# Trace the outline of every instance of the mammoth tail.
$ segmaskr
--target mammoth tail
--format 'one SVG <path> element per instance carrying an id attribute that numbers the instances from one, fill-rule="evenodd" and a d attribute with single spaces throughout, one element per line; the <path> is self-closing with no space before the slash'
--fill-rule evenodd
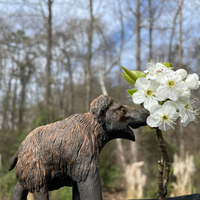
<path id="1" fill-rule="evenodd" d="M 11 159 L 10 162 L 9 169 L 7 170 L 11 171 L 15 166 L 17 162 L 18 158 L 18 150 Z"/>

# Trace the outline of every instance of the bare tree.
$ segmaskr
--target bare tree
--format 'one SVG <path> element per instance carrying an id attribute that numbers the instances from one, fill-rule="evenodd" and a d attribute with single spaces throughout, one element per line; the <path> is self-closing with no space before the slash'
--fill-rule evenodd
<path id="1" fill-rule="evenodd" d="M 69 107 L 69 113 L 72 114 L 74 113 L 74 86 L 72 74 L 73 74 L 72 69 L 71 59 L 69 53 L 64 50 L 63 51 L 63 52 L 67 59 L 66 68 L 67 72 L 68 70 L 69 78 L 69 79 L 70 95 L 71 93 L 70 97 L 70 101 L 69 99 L 70 102 Z"/>
<path id="2" fill-rule="evenodd" d="M 4 37 L 4 45 L 12 62 L 12 73 L 10 77 L 11 78 L 10 82 L 13 76 L 19 80 L 21 85 L 21 89 L 19 97 L 19 101 L 18 120 L 18 125 L 19 129 L 22 129 L 23 123 L 23 118 L 25 110 L 26 89 L 31 77 L 33 74 L 35 68 L 34 63 L 34 61 L 36 57 L 35 51 L 33 49 L 33 44 L 30 38 L 26 36 L 24 31 L 20 30 L 16 31 L 18 32 L 13 32 L 9 34 L 8 33 L 5 39 Z M 9 85 L 9 87 L 11 87 L 11 83 Z"/>
<path id="3" fill-rule="evenodd" d="M 20 99 L 19 110 L 19 116 L 18 125 L 21 130 L 23 127 L 23 120 L 25 109 L 25 103 L 26 97 L 27 85 L 29 82 L 32 75 L 34 71 L 34 67 L 33 60 L 36 58 L 34 57 L 30 59 L 28 54 L 27 56 L 26 54 L 25 60 L 22 61 L 16 60 L 13 58 L 14 62 L 16 63 L 18 68 L 16 76 L 19 77 L 21 85 Z"/>
<path id="4" fill-rule="evenodd" d="M 1 125 L 2 132 L 6 132 L 6 131 L 8 128 L 8 114 L 9 104 L 11 96 L 11 89 L 13 78 L 14 73 L 14 69 L 12 68 L 10 73 L 9 82 L 8 80 L 8 85 L 5 97 L 4 96 L 3 107 L 3 111 L 2 115 L 3 117 Z"/>
<path id="5" fill-rule="evenodd" d="M 178 64 L 179 68 L 182 68 L 182 30 L 183 32 L 182 27 L 182 11 L 184 0 L 182 0 L 180 1 L 179 10 L 180 10 L 179 15 L 179 43 L 178 56 L 179 54 L 178 59 L 179 57 L 178 61 Z M 185 148 L 184 135 L 184 131 L 183 127 L 181 123 L 181 121 L 179 118 L 179 130 L 180 146 L 180 153 L 181 157 L 184 157 L 185 153 Z"/>
<path id="6" fill-rule="evenodd" d="M 90 0 L 89 8 L 90 12 L 90 22 L 88 30 L 88 49 L 87 56 L 86 79 L 86 110 L 89 110 L 90 99 L 91 93 L 91 80 L 92 76 L 91 71 L 91 66 L 92 50 L 93 34 L 93 25 L 94 21 L 93 10 L 93 0 Z"/>
<path id="7" fill-rule="evenodd" d="M 123 19 L 124 17 L 123 15 L 120 1 L 118 0 L 117 2 L 118 8 L 116 12 L 119 13 L 119 19 L 121 28 L 120 33 L 120 44 L 119 49 L 116 53 L 116 56 L 114 56 L 114 60 L 113 58 L 110 64 L 107 63 L 108 58 L 107 53 L 107 52 L 109 48 L 107 42 L 108 39 L 106 37 L 103 28 L 100 26 L 97 27 L 101 36 L 102 36 L 103 50 L 103 63 L 98 64 L 99 68 L 100 82 L 102 92 L 104 95 L 107 94 L 107 90 L 105 84 L 105 78 L 110 72 L 113 68 L 114 66 L 118 65 L 120 69 L 120 73 L 121 71 L 121 56 L 123 49 L 124 45 L 132 36 L 132 35 L 126 40 L 125 41 L 124 34 L 125 31 Z M 113 51 L 112 48 L 111 50 Z M 108 67 L 105 66 L 107 66 L 108 64 Z"/>
<path id="8" fill-rule="evenodd" d="M 51 68 L 52 50 L 52 8 L 53 0 L 48 0 L 47 4 L 48 8 L 48 15 L 46 18 L 44 14 L 41 7 L 41 10 L 43 14 L 44 19 L 47 20 L 47 42 L 46 59 L 45 76 L 45 101 L 46 105 L 48 105 L 50 104 L 51 94 Z"/>
<path id="9" fill-rule="evenodd" d="M 152 48 L 152 36 L 153 26 L 153 22 L 152 7 L 152 0 L 148 0 L 148 5 L 149 3 L 148 7 L 149 5 L 149 59 L 150 57 L 153 61 Z"/>
<path id="10" fill-rule="evenodd" d="M 173 61 L 172 60 L 172 41 L 175 33 L 176 21 L 180 11 L 180 6 L 179 6 L 175 14 L 173 21 L 172 31 L 170 37 L 169 46 L 168 61 L 169 62 Z"/>
<path id="11" fill-rule="evenodd" d="M 136 15 L 136 70 L 139 71 L 140 71 L 141 64 L 140 53 L 141 43 L 140 32 L 141 26 L 140 22 L 141 24 L 140 13 L 140 0 L 136 0 L 136 13 L 135 11 Z"/>
<path id="12" fill-rule="evenodd" d="M 182 68 L 182 9 L 184 1 L 182 0 L 180 1 L 179 10 L 180 10 L 179 15 L 179 44 L 178 55 L 179 61 L 178 59 L 179 67 L 180 68 Z"/>
<path id="13" fill-rule="evenodd" d="M 155 27 L 155 23 L 159 20 L 159 18 L 161 15 L 163 11 L 163 9 L 165 6 L 165 0 L 162 0 L 162 3 L 156 1 L 148 0 L 148 9 L 149 13 L 147 14 L 149 14 L 148 18 L 149 24 L 148 31 L 149 29 L 149 59 L 151 58 L 153 61 L 153 49 L 152 51 L 153 45 L 153 32 L 155 29 L 159 29 L 159 27 Z"/>

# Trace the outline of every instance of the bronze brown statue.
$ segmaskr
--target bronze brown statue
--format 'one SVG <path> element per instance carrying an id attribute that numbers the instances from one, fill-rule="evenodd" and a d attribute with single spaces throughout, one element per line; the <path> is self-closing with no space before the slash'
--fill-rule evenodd
<path id="1" fill-rule="evenodd" d="M 82 114 L 75 114 L 61 121 L 39 127 L 32 131 L 24 140 L 13 157 L 10 162 L 9 170 L 12 170 L 16 165 L 16 174 L 18 181 L 13 191 L 12 200 L 25 200 L 28 192 L 29 191 L 33 193 L 35 200 L 48 200 L 48 191 L 56 190 L 64 186 L 73 186 L 73 200 L 102 200 L 102 195 L 100 179 L 98 170 L 99 154 L 106 143 L 111 140 L 117 138 L 121 138 L 135 141 L 135 137 L 134 134 L 130 128 L 137 128 L 146 125 L 146 119 L 149 114 L 145 109 L 136 109 L 126 106 L 114 103 L 112 98 L 106 95 L 101 95 L 91 103 L 89 112 Z"/>

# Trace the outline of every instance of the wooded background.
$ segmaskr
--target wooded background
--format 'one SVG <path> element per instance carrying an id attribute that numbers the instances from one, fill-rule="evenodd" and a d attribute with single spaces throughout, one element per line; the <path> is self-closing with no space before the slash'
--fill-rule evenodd
<path id="1" fill-rule="evenodd" d="M 115 102 L 135 107 L 126 91 L 131 86 L 123 79 L 121 65 L 131 70 L 145 70 L 146 64 L 151 58 L 154 62 L 161 61 L 171 62 L 175 69 L 183 68 L 190 72 L 200 74 L 200 0 L 76 0 L 72 1 L 66 0 L 0 0 L 0 199 L 5 200 L 10 198 L 13 188 L 16 183 L 15 170 L 8 172 L 9 161 L 22 141 L 30 131 L 39 126 L 63 119 L 75 113 L 83 113 L 89 111 L 89 104 L 93 99 L 102 94 L 107 94 L 113 97 Z M 157 143 L 155 131 L 146 126 L 135 131 L 136 139 L 135 143 L 123 140 L 114 140 L 107 144 L 101 153 L 99 166 L 104 198 L 155 198 L 157 189 L 157 162 L 160 158 L 160 153 Z M 184 128 L 177 123 L 176 129 L 164 132 L 164 136 L 166 141 L 171 162 L 173 163 L 170 175 L 169 196 L 182 195 L 192 193 L 200 193 L 200 124 L 192 123 Z M 50 199 L 55 200 L 71 199 L 71 188 L 63 188 L 50 194 Z M 200 91 L 196 90 L 192 95 L 196 100 L 196 105 L 199 106 Z"/>

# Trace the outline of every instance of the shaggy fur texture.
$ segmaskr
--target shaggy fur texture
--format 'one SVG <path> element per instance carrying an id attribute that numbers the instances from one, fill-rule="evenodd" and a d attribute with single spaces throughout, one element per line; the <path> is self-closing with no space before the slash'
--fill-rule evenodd
<path id="1" fill-rule="evenodd" d="M 125 106 L 113 103 L 113 99 L 105 94 L 105 96 L 101 95 L 90 104 L 90 111 L 84 114 L 75 114 L 61 121 L 39 127 L 32 131 L 21 144 L 18 150 L 11 160 L 9 170 L 12 170 L 16 165 L 16 173 L 18 180 L 18 182 L 13 192 L 12 200 L 19 200 L 26 199 L 27 191 L 33 192 L 35 200 L 44 199 L 48 199 L 48 191 L 59 189 L 60 187 L 67 186 L 73 186 L 73 199 L 79 199 L 84 200 L 88 199 L 101 200 L 102 198 L 100 180 L 98 170 L 98 161 L 100 152 L 105 144 L 109 141 L 116 138 L 122 138 L 131 140 L 135 140 L 134 134 L 129 127 L 137 128 L 146 124 L 146 119 L 148 115 L 147 111 L 143 109 L 139 110 Z"/>

